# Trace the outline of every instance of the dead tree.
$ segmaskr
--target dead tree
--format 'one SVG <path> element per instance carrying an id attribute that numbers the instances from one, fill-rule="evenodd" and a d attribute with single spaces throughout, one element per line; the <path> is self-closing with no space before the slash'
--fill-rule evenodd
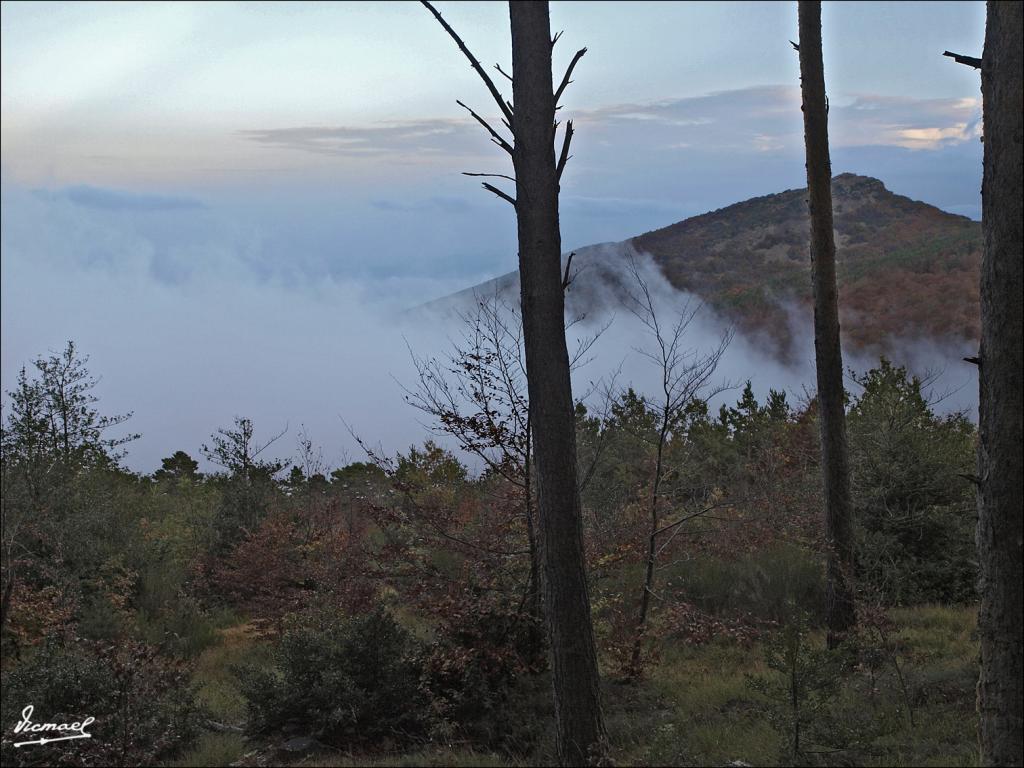
<path id="1" fill-rule="evenodd" d="M 981 668 L 978 688 L 980 750 L 982 765 L 1022 765 L 1022 720 L 1024 716 L 1022 674 L 1022 578 L 1022 500 L 1024 496 L 1022 454 L 1022 245 L 1022 81 L 1022 4 L 989 0 L 981 70 L 984 142 L 982 209 L 984 243 L 981 276 L 981 350 L 979 356 L 980 399 L 979 403 L 978 510 L 977 542 L 979 554 L 981 603 L 978 621 L 981 650 Z"/>
<path id="2" fill-rule="evenodd" d="M 602 761 L 606 738 L 601 710 L 599 678 L 585 566 L 576 456 L 574 404 L 571 391 L 569 358 L 564 331 L 564 298 L 558 204 L 559 181 L 568 159 L 572 130 L 568 122 L 557 159 L 554 151 L 556 106 L 586 48 L 576 53 L 556 90 L 552 84 L 552 50 L 557 39 L 551 37 L 547 1 L 510 2 L 513 102 L 506 101 L 478 60 L 432 5 L 422 1 L 463 52 L 494 98 L 511 141 L 467 106 L 470 115 L 488 131 L 492 141 L 513 158 L 515 197 L 485 181 L 484 187 L 514 206 L 517 216 L 523 332 L 534 462 L 537 478 L 539 544 L 542 560 L 542 584 L 553 677 L 558 761 L 568 766 Z"/>
<path id="3" fill-rule="evenodd" d="M 821 36 L 821 2 L 802 0 L 798 3 L 799 23 L 799 52 L 810 223 L 810 249 L 813 283 L 815 348 L 825 510 L 827 561 L 826 609 L 830 647 L 834 646 L 856 623 L 853 585 L 854 549 L 844 403 L 843 372 L 839 325 L 828 130 L 828 106 L 824 81 Z"/>

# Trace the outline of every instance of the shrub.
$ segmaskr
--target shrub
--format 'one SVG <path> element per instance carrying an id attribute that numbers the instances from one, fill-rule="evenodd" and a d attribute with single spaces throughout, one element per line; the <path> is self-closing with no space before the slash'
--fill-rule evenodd
<path id="1" fill-rule="evenodd" d="M 93 640 L 106 641 L 114 641 L 122 636 L 126 622 L 124 612 L 120 610 L 104 595 L 96 595 L 86 602 L 79 616 L 78 632 L 82 637 Z"/>
<path id="2" fill-rule="evenodd" d="M 852 403 L 848 423 L 861 587 L 883 604 L 965 603 L 974 601 L 977 572 L 974 542 L 974 491 L 964 478 L 975 470 L 975 429 L 963 413 L 938 417 L 924 392 L 927 383 L 882 358 L 879 367 L 856 379 L 865 391 Z"/>
<path id="3" fill-rule="evenodd" d="M 780 736 L 782 744 L 781 757 L 784 764 L 797 765 L 804 764 L 809 746 L 840 748 L 847 746 L 851 735 L 842 719 L 838 717 L 837 696 L 855 661 L 855 651 L 847 644 L 833 651 L 818 645 L 810 637 L 806 615 L 794 611 L 791 618 L 780 630 L 769 637 L 764 646 L 765 664 L 777 674 L 772 676 L 752 675 L 747 677 L 748 686 L 768 699 L 768 721 Z"/>
<path id="4" fill-rule="evenodd" d="M 2 700 L 2 717 L 5 727 L 20 720 L 22 711 L 29 705 L 34 707 L 32 722 L 73 723 L 92 717 L 96 719 L 87 729 L 92 738 L 65 741 L 28 748 L 13 748 L 13 741 L 4 740 L 2 748 L 3 765 L 104 765 L 117 766 L 150 764 L 177 751 L 196 735 L 202 713 L 188 684 L 186 670 L 161 658 L 150 647 L 138 644 L 112 644 L 82 641 L 66 646 L 50 641 L 25 662 L 5 673 Z"/>
<path id="5" fill-rule="evenodd" d="M 477 748 L 519 755 L 529 752 L 543 728 L 537 719 L 537 703 L 534 688 L 547 677 L 536 673 L 544 667 L 544 646 L 535 647 L 527 616 L 516 617 L 509 608 L 467 604 L 462 609 L 446 606 L 446 620 L 438 629 L 438 639 L 430 647 L 425 659 L 423 685 L 430 698 L 434 734 L 445 740 L 467 739 Z"/>
<path id="6" fill-rule="evenodd" d="M 274 652 L 274 665 L 268 669 L 245 667 L 236 670 L 249 712 L 249 728 L 254 732 L 272 731 L 290 724 L 301 724 L 319 739 L 336 746 L 386 739 L 406 743 L 427 732 L 429 723 L 428 702 L 420 686 L 423 647 L 381 607 L 365 615 L 347 619 L 329 611 L 287 617 L 284 632 Z"/>

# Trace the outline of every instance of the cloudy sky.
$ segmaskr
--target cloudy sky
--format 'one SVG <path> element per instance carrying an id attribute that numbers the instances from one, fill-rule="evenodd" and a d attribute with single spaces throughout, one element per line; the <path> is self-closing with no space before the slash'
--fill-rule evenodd
<path id="1" fill-rule="evenodd" d="M 489 96 L 445 33 L 418 3 L 32 3 L 3 3 L 0 174 L 2 178 L 2 387 L 8 389 L 19 366 L 73 338 L 90 357 L 106 411 L 135 411 L 134 428 L 144 435 L 131 454 L 131 466 L 148 472 L 178 447 L 195 454 L 206 435 L 238 414 L 250 415 L 269 432 L 303 423 L 334 462 L 352 447 L 338 416 L 393 449 L 422 433 L 394 381 L 408 375 L 401 332 L 386 321 L 395 311 L 515 268 L 515 231 L 511 211 L 460 171 L 508 172 L 508 161 L 455 103 L 457 98 L 490 115 Z M 589 47 L 563 103 L 578 132 L 563 186 L 563 242 L 567 248 L 621 239 L 736 201 L 803 185 L 802 128 L 799 106 L 795 3 L 552 3 L 552 28 L 565 30 L 554 57 L 560 70 L 578 47 Z M 878 176 L 893 190 L 976 219 L 980 215 L 980 95 L 976 72 L 940 56 L 943 50 L 981 54 L 984 3 L 825 3 L 823 25 L 834 169 Z M 483 62 L 510 68 L 507 7 L 500 3 L 441 3 L 437 5 Z"/>

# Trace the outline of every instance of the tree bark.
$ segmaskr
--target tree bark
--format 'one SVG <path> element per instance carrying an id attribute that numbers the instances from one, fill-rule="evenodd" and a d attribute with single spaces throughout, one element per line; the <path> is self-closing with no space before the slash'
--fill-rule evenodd
<path id="1" fill-rule="evenodd" d="M 532 470 L 532 431 L 529 415 L 527 415 L 525 454 L 523 468 L 525 513 L 530 563 L 527 592 L 527 610 L 529 625 L 527 636 L 528 654 L 531 661 L 542 661 L 544 656 L 546 635 L 544 628 L 541 576 L 540 554 L 536 530 L 536 520 L 533 503 Z"/>
<path id="2" fill-rule="evenodd" d="M 1022 765 L 1022 601 L 1022 537 L 1022 473 L 1022 263 L 1022 109 L 1022 5 L 1018 2 L 989 2 L 981 71 L 984 137 L 983 208 L 984 245 L 980 287 L 982 332 L 980 361 L 978 530 L 981 605 L 978 619 L 981 651 L 981 666 L 978 692 L 980 752 L 983 766 Z"/>
<path id="3" fill-rule="evenodd" d="M 559 187 L 554 145 L 555 98 L 552 83 L 552 44 L 547 2 L 510 2 L 514 108 L 513 129 L 522 314 L 530 412 L 538 490 L 538 516 L 545 614 L 547 619 L 553 676 L 558 756 L 562 765 L 583 765 L 600 761 L 606 740 L 600 704 L 599 678 L 585 566 L 577 474 L 574 413 L 571 391 L 569 359 L 565 339 L 558 199 Z"/>
<path id="4" fill-rule="evenodd" d="M 814 327 L 827 549 L 826 609 L 830 647 L 835 645 L 856 622 L 852 585 L 854 553 L 844 400 L 843 372 L 838 311 L 830 161 L 828 141 L 828 108 L 824 81 L 821 38 L 821 3 L 802 0 L 799 4 L 799 50 L 811 235 L 810 240 L 814 302 Z"/>

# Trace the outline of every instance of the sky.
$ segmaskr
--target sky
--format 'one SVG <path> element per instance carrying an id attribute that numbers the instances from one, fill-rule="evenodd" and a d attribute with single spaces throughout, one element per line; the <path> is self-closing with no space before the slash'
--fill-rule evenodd
<path id="1" fill-rule="evenodd" d="M 516 268 L 513 212 L 461 171 L 510 173 L 507 159 L 456 103 L 459 98 L 488 117 L 496 111 L 484 88 L 447 35 L 419 3 L 72 3 L 6 2 L 0 5 L 0 213 L 1 387 L 9 390 L 19 367 L 74 338 L 101 379 L 97 391 L 107 412 L 135 411 L 131 427 L 144 435 L 128 456 L 131 467 L 148 472 L 179 447 L 197 456 L 201 442 L 236 415 L 250 416 L 269 433 L 302 424 L 335 464 L 355 451 L 344 420 L 391 451 L 422 438 L 423 428 L 401 400 L 401 385 L 410 374 L 404 336 L 428 352 L 443 345 L 451 329 L 399 328 L 398 311 Z M 556 78 L 579 47 L 588 47 L 562 103 L 577 130 L 561 197 L 563 244 L 567 249 L 625 238 L 748 198 L 804 185 L 794 3 L 552 2 L 552 29 L 565 31 L 555 50 Z M 822 7 L 833 169 L 880 177 L 891 190 L 973 218 L 980 218 L 980 94 L 977 73 L 939 55 L 946 49 L 979 56 L 985 31 L 983 2 L 845 2 Z M 503 3 L 440 2 L 438 7 L 484 64 L 511 69 L 507 9 Z"/>

